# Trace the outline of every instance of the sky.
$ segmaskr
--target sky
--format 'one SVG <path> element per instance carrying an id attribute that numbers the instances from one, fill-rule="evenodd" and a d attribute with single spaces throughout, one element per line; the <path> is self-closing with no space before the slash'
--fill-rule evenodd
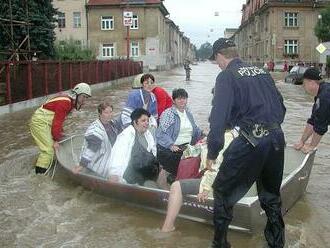
<path id="1" fill-rule="evenodd" d="M 238 28 L 241 20 L 241 12 L 242 6 L 247 0 L 164 0 L 164 4 L 170 14 L 169 17 L 184 33 L 197 48 L 202 44 L 208 41 L 212 44 L 217 39 L 224 36 L 224 30 L 227 28 Z M 219 16 L 215 16 L 215 12 L 219 12 Z"/>

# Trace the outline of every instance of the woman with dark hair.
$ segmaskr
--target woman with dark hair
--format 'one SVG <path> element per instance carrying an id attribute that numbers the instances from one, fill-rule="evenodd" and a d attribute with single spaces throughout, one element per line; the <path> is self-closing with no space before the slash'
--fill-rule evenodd
<path id="1" fill-rule="evenodd" d="M 135 88 L 129 92 L 125 107 L 123 109 L 121 115 L 121 121 L 124 129 L 125 128 L 130 125 L 131 121 L 130 115 L 134 110 L 138 108 L 142 108 L 148 111 L 152 117 L 150 120 L 150 125 L 157 126 L 157 122 L 156 121 L 158 117 L 157 108 L 157 101 L 155 96 L 152 92 L 155 86 L 154 81 L 155 80 L 152 74 L 143 74 L 140 79 L 141 87 L 139 88 Z"/>
<path id="2" fill-rule="evenodd" d="M 119 134 L 113 147 L 110 159 L 109 180 L 113 182 L 120 182 L 134 184 L 136 183 L 142 185 L 148 180 L 156 179 L 158 172 L 158 167 L 156 159 L 156 143 L 150 131 L 148 130 L 150 113 L 146 110 L 142 108 L 137 108 L 132 113 L 130 117 L 133 122 Z"/>
<path id="3" fill-rule="evenodd" d="M 187 144 L 191 144 L 194 145 L 198 140 L 202 138 L 202 130 L 197 126 L 191 113 L 187 108 L 188 93 L 183 89 L 176 89 L 172 91 L 173 106 L 165 110 L 161 116 L 159 126 L 157 129 L 156 133 L 158 160 L 165 170 L 169 173 L 168 182 L 171 183 L 175 180 L 179 163 L 184 149 Z"/>

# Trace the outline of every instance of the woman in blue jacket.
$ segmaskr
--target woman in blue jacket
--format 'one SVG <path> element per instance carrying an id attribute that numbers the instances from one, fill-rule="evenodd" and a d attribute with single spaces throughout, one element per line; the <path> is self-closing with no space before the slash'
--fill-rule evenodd
<path id="1" fill-rule="evenodd" d="M 195 144 L 198 140 L 202 138 L 202 130 L 197 126 L 191 113 L 187 108 L 188 93 L 183 89 L 175 89 L 172 94 L 173 106 L 165 110 L 161 116 L 159 126 L 156 131 L 157 149 L 157 157 L 163 168 L 169 173 L 168 182 L 171 183 L 175 180 L 179 163 L 183 152 L 187 144 Z"/>

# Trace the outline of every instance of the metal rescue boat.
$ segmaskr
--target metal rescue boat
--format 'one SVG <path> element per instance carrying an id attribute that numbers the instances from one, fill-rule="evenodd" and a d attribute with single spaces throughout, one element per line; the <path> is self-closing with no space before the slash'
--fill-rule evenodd
<path id="1" fill-rule="evenodd" d="M 162 213 L 166 213 L 169 192 L 165 190 L 151 188 L 135 185 L 111 183 L 87 169 L 82 170 L 79 174 L 72 174 L 72 168 L 78 163 L 84 138 L 81 134 L 81 136 L 73 136 L 64 140 L 60 143 L 60 147 L 56 153 L 58 162 L 65 171 L 70 177 L 84 186 L 101 194 L 125 201 L 134 205 L 158 212 Z M 305 154 L 295 150 L 292 146 L 287 146 L 285 152 L 285 165 L 283 179 L 281 187 L 282 205 L 282 213 L 285 214 L 305 192 L 314 161 L 315 151 L 309 154 Z M 253 233 L 252 232 L 264 225 L 266 219 L 264 211 L 260 208 L 255 183 L 246 195 L 235 205 L 233 218 L 230 228 L 240 231 Z M 213 198 L 209 199 L 206 203 L 200 203 L 193 194 L 184 197 L 184 203 L 181 209 L 179 217 L 185 218 L 195 221 L 212 224 L 213 222 Z"/>

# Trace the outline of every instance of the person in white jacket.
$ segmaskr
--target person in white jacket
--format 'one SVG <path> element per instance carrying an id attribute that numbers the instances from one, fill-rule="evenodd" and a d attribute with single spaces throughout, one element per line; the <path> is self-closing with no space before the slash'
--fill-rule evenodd
<path id="1" fill-rule="evenodd" d="M 133 150 L 133 147 L 136 140 L 149 152 L 151 152 L 156 158 L 156 144 L 152 134 L 148 129 L 149 125 L 149 120 L 150 114 L 146 109 L 138 108 L 133 111 L 131 115 L 132 123 L 119 134 L 115 143 L 113 147 L 112 152 L 110 159 L 109 166 L 110 164 L 109 173 L 109 181 L 114 182 L 126 183 L 124 176 L 124 174 L 129 165 L 130 164 Z"/>

